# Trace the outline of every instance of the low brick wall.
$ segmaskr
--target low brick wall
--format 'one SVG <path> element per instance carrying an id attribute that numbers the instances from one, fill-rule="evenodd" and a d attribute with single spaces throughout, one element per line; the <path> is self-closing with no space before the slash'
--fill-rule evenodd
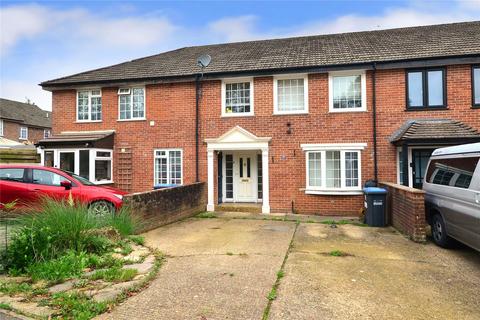
<path id="1" fill-rule="evenodd" d="M 387 202 L 387 221 L 395 228 L 408 236 L 415 242 L 422 242 L 426 241 L 426 227 L 427 225 L 425 213 L 424 195 L 424 191 L 397 184 L 384 182 L 379 185 L 387 189 L 388 189 Z"/>
<path id="2" fill-rule="evenodd" d="M 142 218 L 142 232 L 150 230 L 194 215 L 205 210 L 206 205 L 205 200 L 205 183 L 195 183 L 187 185 L 176 187 L 149 191 L 145 192 L 135 193 L 124 196 L 124 203 L 132 208 L 133 212 Z"/>

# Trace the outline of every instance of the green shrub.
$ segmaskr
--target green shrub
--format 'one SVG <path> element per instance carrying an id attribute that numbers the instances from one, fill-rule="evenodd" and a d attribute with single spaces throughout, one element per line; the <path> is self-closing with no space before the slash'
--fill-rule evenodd
<path id="1" fill-rule="evenodd" d="M 52 282 L 59 282 L 69 278 L 81 275 L 83 270 L 87 267 L 89 259 L 86 253 L 82 252 L 69 251 L 68 253 L 58 258 L 42 262 L 37 262 L 27 267 L 26 271 L 34 281 L 41 280 L 46 280 Z"/>
<path id="2" fill-rule="evenodd" d="M 102 279 L 109 282 L 124 282 L 132 280 L 137 274 L 139 272 L 135 269 L 122 269 L 117 267 L 113 267 L 108 269 L 96 271 L 90 278 L 93 280 L 97 280 Z"/>
<path id="3" fill-rule="evenodd" d="M 80 293 L 60 293 L 53 295 L 53 300 L 49 304 L 54 307 L 58 308 L 60 312 L 60 318 L 64 319 L 68 319 L 85 320 L 90 319 L 106 311 L 108 306 L 107 303 L 103 302 L 102 303 L 93 301 L 85 295 Z"/>
<path id="4" fill-rule="evenodd" d="M 103 225 L 112 227 L 116 229 L 121 235 L 125 237 L 133 234 L 140 229 L 140 222 L 139 218 L 131 213 L 131 208 L 124 206 L 114 214 L 106 216 L 103 221 Z"/>

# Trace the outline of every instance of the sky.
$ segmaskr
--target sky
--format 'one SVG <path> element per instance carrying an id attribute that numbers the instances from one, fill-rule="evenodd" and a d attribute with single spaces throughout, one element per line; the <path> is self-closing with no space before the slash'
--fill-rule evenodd
<path id="1" fill-rule="evenodd" d="M 409 26 L 480 20 L 480 0 L 454 0 L 448 1 L 432 0 L 388 1 L 191 1 L 42 1 L 34 2 L 0 0 L 0 97 L 24 102 L 28 100 L 47 110 L 51 110 L 51 93 L 40 88 L 40 82 L 161 52 L 187 46 L 261 39 L 381 29 Z"/>

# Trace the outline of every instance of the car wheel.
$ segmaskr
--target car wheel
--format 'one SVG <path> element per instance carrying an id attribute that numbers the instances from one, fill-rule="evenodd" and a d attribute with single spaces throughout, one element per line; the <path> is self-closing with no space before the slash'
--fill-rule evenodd
<path id="1" fill-rule="evenodd" d="M 100 201 L 93 202 L 89 207 L 89 211 L 96 216 L 103 217 L 113 213 L 114 212 L 114 208 L 113 204 L 109 202 L 104 200 L 100 200 Z"/>
<path id="2" fill-rule="evenodd" d="M 452 239 L 447 235 L 444 221 L 441 215 L 439 214 L 435 214 L 432 219 L 432 236 L 434 243 L 442 247 L 447 248 L 452 244 Z"/>

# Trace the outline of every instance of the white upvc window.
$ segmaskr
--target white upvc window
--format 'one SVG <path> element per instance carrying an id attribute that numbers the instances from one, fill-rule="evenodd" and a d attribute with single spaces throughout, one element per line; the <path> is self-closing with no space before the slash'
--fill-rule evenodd
<path id="1" fill-rule="evenodd" d="M 329 112 L 342 112 L 363 111 L 367 111 L 366 88 L 366 73 L 363 71 L 342 71 L 329 73 Z"/>
<path id="2" fill-rule="evenodd" d="M 235 79 L 226 79 L 222 81 L 222 116 L 249 116 L 254 114 L 254 84 L 252 78 L 239 78 Z"/>
<path id="3" fill-rule="evenodd" d="M 2 119 L 0 119 L 0 136 L 3 136 L 4 134 L 4 123 Z"/>
<path id="4" fill-rule="evenodd" d="M 182 149 L 154 149 L 154 185 L 183 185 L 183 153 Z"/>
<path id="5" fill-rule="evenodd" d="M 91 90 L 77 90 L 77 122 L 98 122 L 102 121 L 102 104 L 101 89 L 95 89 Z"/>
<path id="6" fill-rule="evenodd" d="M 289 75 L 283 76 L 274 76 L 274 114 L 297 114 L 308 113 L 308 75 Z"/>
<path id="7" fill-rule="evenodd" d="M 49 137 L 51 133 L 50 134 L 50 130 L 46 129 L 44 129 L 44 139 L 48 138 Z"/>
<path id="8" fill-rule="evenodd" d="M 60 169 L 72 172 L 96 184 L 109 184 L 113 183 L 113 150 L 109 149 L 99 149 L 95 148 L 89 149 L 76 149 L 67 148 L 63 149 L 48 149 L 42 150 L 41 159 L 42 166 L 53 166 Z"/>
<path id="9" fill-rule="evenodd" d="M 363 143 L 343 143 L 341 144 L 301 144 L 302 148 L 306 153 L 306 193 L 311 194 L 361 194 L 361 152 L 367 145 Z"/>
<path id="10" fill-rule="evenodd" d="M 19 139 L 23 140 L 27 140 L 28 138 L 28 127 L 20 127 L 20 132 Z"/>
<path id="11" fill-rule="evenodd" d="M 133 88 L 121 88 L 118 90 L 119 102 L 119 121 L 138 120 L 145 120 L 145 87 L 135 87 Z"/>

